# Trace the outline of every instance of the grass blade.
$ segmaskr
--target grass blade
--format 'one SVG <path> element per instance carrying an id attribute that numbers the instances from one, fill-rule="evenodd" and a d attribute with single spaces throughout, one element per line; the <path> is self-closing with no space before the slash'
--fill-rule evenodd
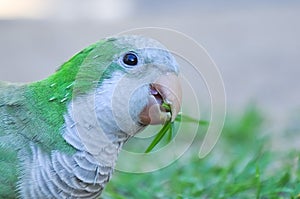
<path id="1" fill-rule="evenodd" d="M 172 122 L 168 121 L 162 128 L 158 133 L 154 139 L 145 151 L 145 153 L 148 153 L 152 151 L 155 146 L 159 143 L 166 134 L 168 134 L 167 140 L 168 144 L 172 140 L 175 127 L 174 122 Z M 188 122 L 197 123 L 200 125 L 208 125 L 209 123 L 209 122 L 202 120 L 198 120 L 186 115 L 178 114 L 178 115 L 175 120 L 177 122 Z M 169 107 L 169 105 L 167 104 L 163 104 L 167 110 Z"/>
<path id="2" fill-rule="evenodd" d="M 159 132 L 157 135 L 146 150 L 145 153 L 147 153 L 151 152 L 153 148 L 157 145 L 168 131 L 169 130 L 171 126 L 171 122 L 167 122 Z"/>
<path id="3" fill-rule="evenodd" d="M 174 122 L 171 122 L 171 124 L 168 132 L 168 136 L 167 143 L 171 142 L 172 138 L 173 138 L 174 126 Z"/>
<path id="4" fill-rule="evenodd" d="M 175 121 L 180 122 L 187 122 L 198 123 L 200 125 L 208 125 L 209 123 L 208 121 L 200 120 L 198 120 L 189 116 L 181 114 L 180 114 L 176 117 Z"/>

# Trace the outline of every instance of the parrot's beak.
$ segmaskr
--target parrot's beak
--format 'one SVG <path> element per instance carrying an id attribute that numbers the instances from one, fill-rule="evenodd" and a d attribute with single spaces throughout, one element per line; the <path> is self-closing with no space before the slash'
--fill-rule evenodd
<path id="1" fill-rule="evenodd" d="M 177 115 L 180 110 L 182 98 L 182 91 L 179 79 L 176 75 L 172 73 L 168 73 L 168 74 L 158 77 L 154 83 L 150 84 L 149 89 L 150 90 L 148 98 L 148 103 L 140 115 L 140 119 L 141 123 L 145 125 L 152 124 L 163 124 L 168 121 L 174 121 Z"/>

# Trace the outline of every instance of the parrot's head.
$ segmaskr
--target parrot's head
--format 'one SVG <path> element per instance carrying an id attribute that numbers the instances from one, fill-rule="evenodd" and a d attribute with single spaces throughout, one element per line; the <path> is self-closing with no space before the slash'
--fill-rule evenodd
<path id="1" fill-rule="evenodd" d="M 92 53 L 93 62 L 106 67 L 101 72 L 95 93 L 95 100 L 96 114 L 102 128 L 106 129 L 111 129 L 112 132 L 118 130 L 125 132 L 128 136 L 132 136 L 142 130 L 145 126 L 155 124 L 163 124 L 167 121 L 174 121 L 180 109 L 181 103 L 181 88 L 178 76 L 179 72 L 178 64 L 170 52 L 156 40 L 140 36 L 120 36 L 106 39 L 99 43 Z"/>

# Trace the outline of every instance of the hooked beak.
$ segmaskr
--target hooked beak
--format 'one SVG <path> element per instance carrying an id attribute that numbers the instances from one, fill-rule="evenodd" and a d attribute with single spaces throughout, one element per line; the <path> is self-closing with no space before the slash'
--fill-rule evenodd
<path id="1" fill-rule="evenodd" d="M 154 124 L 163 124 L 168 121 L 174 121 L 177 115 L 180 110 L 182 98 L 182 92 L 180 82 L 178 76 L 173 73 L 169 73 L 158 77 L 155 82 L 150 84 L 149 89 L 148 103 L 140 115 L 140 121 L 143 125 Z"/>

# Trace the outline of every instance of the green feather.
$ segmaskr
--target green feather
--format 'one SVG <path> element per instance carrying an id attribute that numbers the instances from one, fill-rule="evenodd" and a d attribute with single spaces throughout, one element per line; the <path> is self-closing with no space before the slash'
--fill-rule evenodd
<path id="1" fill-rule="evenodd" d="M 82 63 L 88 54 L 92 51 L 94 46 L 91 46 L 76 55 L 63 65 L 61 67 L 56 73 L 45 80 L 28 85 L 25 94 L 28 108 L 37 118 L 39 126 L 40 127 L 32 129 L 33 133 L 31 137 L 35 136 L 36 141 L 41 142 L 41 146 L 46 150 L 60 150 L 69 153 L 74 152 L 74 149 L 66 143 L 61 135 L 61 129 L 64 123 L 64 115 L 67 110 L 67 104 L 72 100 L 73 90 L 73 85 L 78 71 Z M 38 136 L 34 134 L 39 133 Z M 38 130 L 41 132 L 36 132 Z"/>
<path id="2" fill-rule="evenodd" d="M 120 53 L 120 49 L 114 45 L 113 39 L 108 39 L 99 42 L 90 46 L 77 54 L 64 64 L 51 76 L 47 79 L 29 84 L 12 84 L 0 82 L 0 174 L 0 198 L 16 197 L 16 187 L 17 177 L 20 172 L 18 166 L 17 157 L 18 151 L 22 149 L 29 150 L 29 143 L 32 142 L 41 147 L 44 151 L 49 153 L 54 150 L 58 150 L 70 154 L 74 153 L 75 149 L 64 140 L 61 133 L 64 123 L 64 115 L 67 111 L 67 105 L 76 97 L 92 91 L 104 78 L 109 78 L 116 69 L 122 69 L 111 63 L 114 58 L 112 55 Z"/>
<path id="3" fill-rule="evenodd" d="M 62 136 L 62 129 L 64 126 L 64 116 L 67 112 L 68 104 L 77 97 L 93 91 L 103 80 L 111 77 L 116 70 L 125 72 L 122 67 L 113 62 L 123 51 L 128 50 L 131 46 L 123 47 L 117 46 L 114 39 L 107 39 L 99 42 L 88 47 L 74 56 L 67 62 L 62 65 L 53 75 L 44 80 L 28 84 L 12 84 L 0 82 L 0 180 L 0 198 L 17 197 L 16 184 L 18 176 L 21 172 L 18 162 L 18 151 L 23 150 L 30 151 L 29 143 L 33 143 L 39 146 L 45 152 L 49 154 L 55 149 L 68 154 L 73 154 L 76 150 L 64 140 Z"/>

